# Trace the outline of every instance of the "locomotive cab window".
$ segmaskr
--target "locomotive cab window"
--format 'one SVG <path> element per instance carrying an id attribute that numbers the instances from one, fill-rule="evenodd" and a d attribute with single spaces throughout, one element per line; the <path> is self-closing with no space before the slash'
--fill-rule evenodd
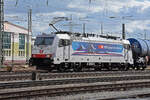
<path id="1" fill-rule="evenodd" d="M 52 45 L 54 38 L 55 37 L 37 37 L 35 41 L 35 45 Z"/>
<path id="2" fill-rule="evenodd" d="M 130 49 L 130 45 L 128 44 L 124 44 L 124 48 L 129 50 Z"/>
<path id="3" fill-rule="evenodd" d="M 71 41 L 66 39 L 60 39 L 59 42 L 59 47 L 67 46 L 71 44 Z"/>

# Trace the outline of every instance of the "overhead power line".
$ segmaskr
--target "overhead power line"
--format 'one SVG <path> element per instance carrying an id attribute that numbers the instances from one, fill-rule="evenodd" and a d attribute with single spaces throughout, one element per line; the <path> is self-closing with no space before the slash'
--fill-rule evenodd
<path id="1" fill-rule="evenodd" d="M 17 6 L 19 1 L 20 0 L 16 0 L 15 6 Z M 49 0 L 46 1 L 47 7 L 49 3 Z M 92 0 L 90 0 L 90 1 L 91 1 Z"/>
<path id="2" fill-rule="evenodd" d="M 18 4 L 18 1 L 20 0 L 16 0 L 16 2 L 15 6 L 19 5 Z M 49 0 L 46 1 L 47 7 L 49 3 Z M 89 0 L 90 5 L 92 1 L 93 0 Z"/>

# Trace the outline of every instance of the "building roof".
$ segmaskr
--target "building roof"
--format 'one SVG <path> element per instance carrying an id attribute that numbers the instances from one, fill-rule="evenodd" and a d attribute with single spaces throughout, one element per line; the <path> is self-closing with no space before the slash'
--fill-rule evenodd
<path id="1" fill-rule="evenodd" d="M 28 29 L 18 25 L 12 23 L 7 21 L 5 21 L 3 22 L 14 26 L 25 30 L 28 31 Z"/>

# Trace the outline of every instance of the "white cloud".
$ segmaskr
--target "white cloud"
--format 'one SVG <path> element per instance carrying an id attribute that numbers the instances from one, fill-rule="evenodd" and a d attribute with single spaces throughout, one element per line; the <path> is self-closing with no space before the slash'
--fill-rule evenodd
<path id="1" fill-rule="evenodd" d="M 71 3 L 67 6 L 70 8 L 74 8 L 81 9 L 95 13 L 103 10 L 104 9 L 100 6 L 94 6 L 88 7 L 87 5 L 83 4 L 77 4 Z"/>
<path id="2" fill-rule="evenodd" d="M 49 29 L 51 29 L 49 26 L 49 24 L 52 20 L 53 17 L 70 17 L 71 14 L 79 17 L 84 17 L 87 15 L 83 13 L 73 12 L 64 11 L 66 12 L 61 12 L 55 11 L 57 12 L 43 13 L 38 13 L 34 16 L 33 17 L 34 21 L 35 19 L 36 21 L 37 22 L 33 21 L 33 30 L 36 30 L 38 32 L 45 32 Z"/>
<path id="3" fill-rule="evenodd" d="M 45 23 L 35 22 L 33 24 L 33 30 L 35 30 L 35 32 L 44 32 L 50 28 L 48 24 Z"/>
<path id="4" fill-rule="evenodd" d="M 138 12 L 142 12 L 148 8 L 150 7 L 150 1 L 148 0 L 141 1 L 133 0 L 116 0 L 114 1 L 112 0 L 108 2 L 108 7 L 112 8 L 110 10 L 110 11 L 115 12 L 119 12 L 121 9 L 126 8 L 129 10 L 129 8 L 139 7 L 139 8 Z"/>
<path id="5" fill-rule="evenodd" d="M 106 10 L 111 11 L 117 13 L 121 11 L 121 9 L 126 8 L 129 10 L 129 8 L 139 7 L 139 11 L 137 12 L 141 12 L 150 7 L 150 1 L 148 0 L 141 1 L 133 0 L 111 0 L 103 1 L 105 0 L 100 0 L 92 1 L 96 3 L 92 4 L 91 4 L 90 8 L 86 3 L 88 1 L 84 0 L 82 1 L 75 2 L 77 1 L 75 1 L 68 4 L 68 8 L 73 8 L 80 9 L 84 10 L 89 11 L 92 13 L 100 12 Z"/>
<path id="6" fill-rule="evenodd" d="M 55 11 L 57 12 L 44 13 L 37 13 L 36 16 L 42 16 L 40 17 L 44 16 L 43 17 L 51 16 L 55 17 L 56 16 L 62 17 L 66 16 L 65 12 L 61 12 Z"/>
<path id="7" fill-rule="evenodd" d="M 142 31 L 146 29 L 147 30 L 149 30 L 150 28 L 149 23 L 150 25 L 150 20 L 143 20 L 145 21 L 141 20 L 136 20 L 138 21 L 133 21 L 126 24 L 126 28 L 127 32 L 131 32 L 130 33 L 134 32 L 138 30 L 141 30 Z"/>
<path id="8" fill-rule="evenodd" d="M 129 0 L 131 1 L 127 3 L 127 5 L 129 8 L 138 7 L 140 8 L 138 12 L 142 12 L 150 7 L 150 1 L 148 0 L 141 1 L 133 0 Z"/>
<path id="9" fill-rule="evenodd" d="M 56 11 L 57 12 L 44 13 L 38 13 L 34 16 L 39 17 L 50 17 L 48 18 L 52 17 L 50 18 L 55 17 L 67 17 L 71 15 L 74 15 L 80 17 L 86 17 L 86 13 L 74 12 L 66 11 L 62 12 Z"/>
<path id="10" fill-rule="evenodd" d="M 14 20 L 18 21 L 19 20 L 23 20 L 23 18 L 27 17 L 27 14 L 25 13 L 22 14 L 18 13 L 14 13 L 12 14 L 4 14 L 5 20 L 10 19 L 10 20 Z"/>
<path id="11" fill-rule="evenodd" d="M 98 3 L 91 6 L 88 5 L 86 0 L 76 2 L 75 0 L 71 2 L 66 6 L 69 8 L 76 8 L 82 10 L 91 11 L 89 12 L 95 13 L 103 10 L 103 8 L 99 2 Z M 94 0 L 93 2 L 95 2 Z M 99 4 L 100 4 L 100 5 L 99 6 Z"/>

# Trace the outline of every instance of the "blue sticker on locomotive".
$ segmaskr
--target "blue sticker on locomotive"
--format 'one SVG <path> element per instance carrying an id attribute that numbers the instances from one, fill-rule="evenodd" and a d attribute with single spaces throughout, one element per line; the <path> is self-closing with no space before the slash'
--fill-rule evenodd
<path id="1" fill-rule="evenodd" d="M 71 55 L 89 55 L 87 56 L 91 55 L 89 56 L 94 55 L 94 56 L 97 55 L 103 55 L 118 56 L 124 56 L 122 55 L 123 49 L 123 45 L 119 44 L 113 44 L 99 43 L 95 43 L 81 42 L 72 42 L 72 47 L 75 52 Z"/>

